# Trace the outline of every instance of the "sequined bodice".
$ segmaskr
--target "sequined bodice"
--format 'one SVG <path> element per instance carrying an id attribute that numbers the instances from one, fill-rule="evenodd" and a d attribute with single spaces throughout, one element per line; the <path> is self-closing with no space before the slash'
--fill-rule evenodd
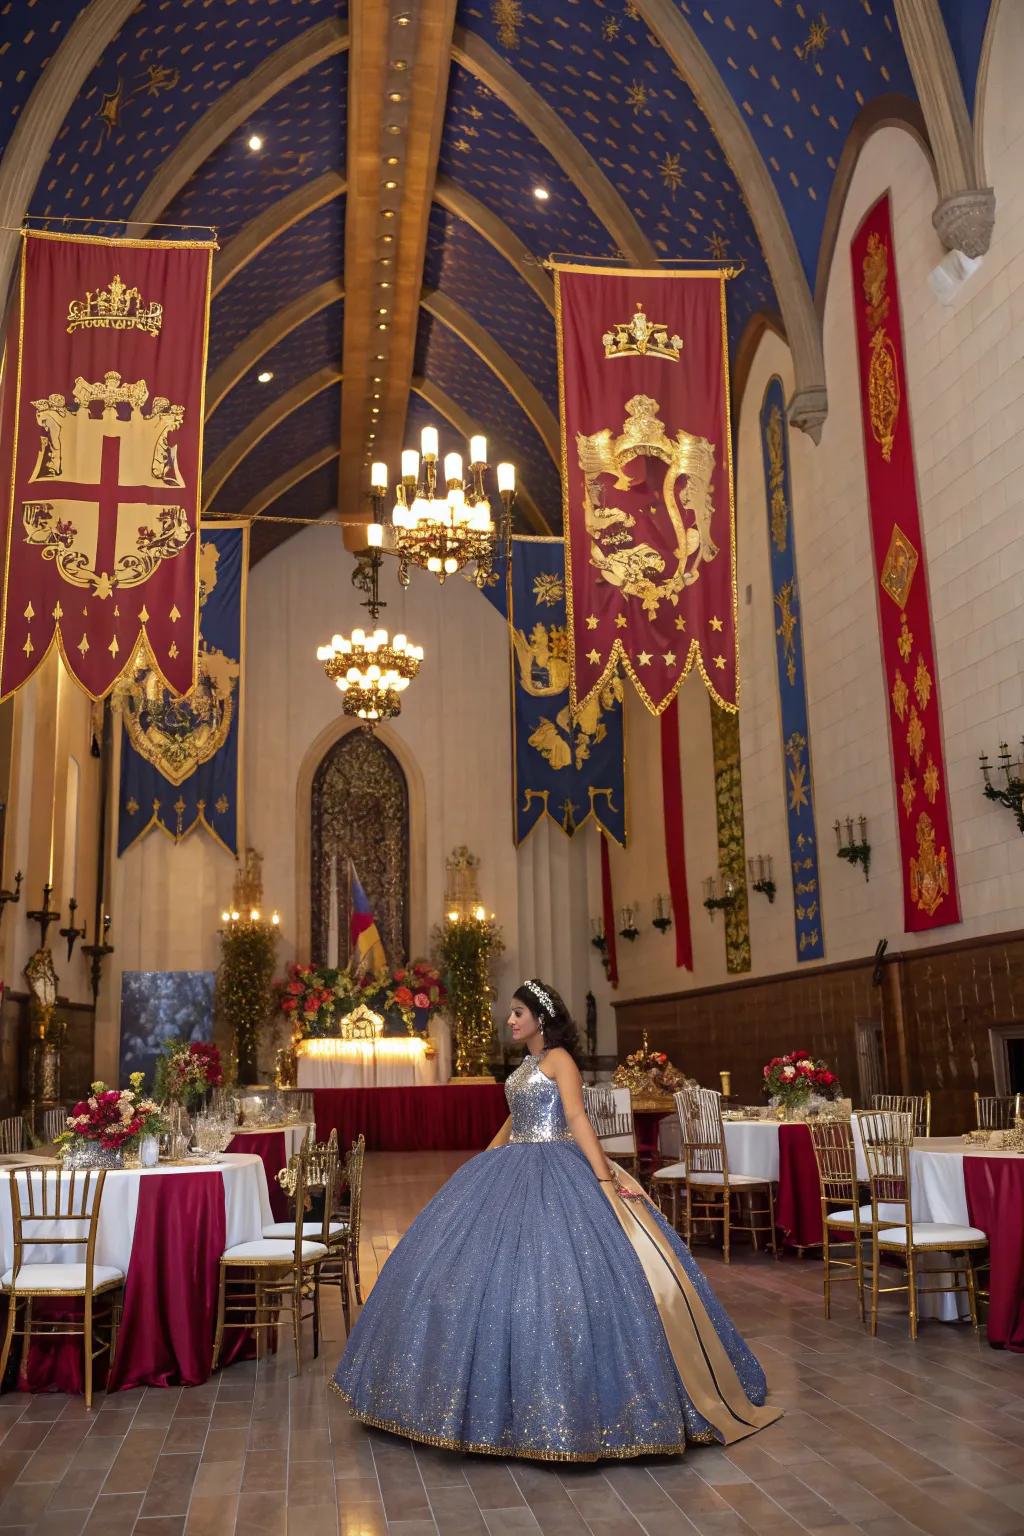
<path id="1" fill-rule="evenodd" d="M 512 1119 L 511 1143 L 565 1142 L 574 1140 L 567 1126 L 558 1085 L 540 1069 L 541 1057 L 526 1055 L 520 1065 L 506 1081 L 506 1096 Z"/>

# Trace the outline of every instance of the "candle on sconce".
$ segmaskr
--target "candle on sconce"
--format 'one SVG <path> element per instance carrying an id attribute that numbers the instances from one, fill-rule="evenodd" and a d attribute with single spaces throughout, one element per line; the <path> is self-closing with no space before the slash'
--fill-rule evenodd
<path id="1" fill-rule="evenodd" d="M 853 846 L 854 839 L 853 832 L 853 821 L 851 817 L 847 817 L 845 822 L 847 838 L 847 846 Z"/>
<path id="2" fill-rule="evenodd" d="M 866 818 L 863 814 L 858 817 L 860 836 L 860 841 L 862 845 L 867 843 L 866 832 Z"/>
<path id="3" fill-rule="evenodd" d="M 591 926 L 592 938 L 599 940 L 604 938 L 605 932 L 603 917 L 595 917 L 591 919 Z"/>
<path id="4" fill-rule="evenodd" d="M 841 825 L 839 819 L 837 818 L 834 824 L 834 828 L 836 839 L 836 845 L 837 853 L 842 851 L 842 844 Z"/>

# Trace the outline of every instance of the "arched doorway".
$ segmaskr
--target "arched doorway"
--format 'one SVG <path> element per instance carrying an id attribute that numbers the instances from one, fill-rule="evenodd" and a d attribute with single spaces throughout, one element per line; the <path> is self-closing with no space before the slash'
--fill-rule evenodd
<path id="1" fill-rule="evenodd" d="M 310 883 L 311 955 L 313 963 L 344 966 L 348 961 L 350 903 L 349 864 L 351 860 L 373 908 L 390 964 L 399 964 L 409 956 L 409 795 L 405 773 L 393 752 L 376 736 L 361 729 L 348 732 L 327 750 L 314 773 L 311 795 Z"/>

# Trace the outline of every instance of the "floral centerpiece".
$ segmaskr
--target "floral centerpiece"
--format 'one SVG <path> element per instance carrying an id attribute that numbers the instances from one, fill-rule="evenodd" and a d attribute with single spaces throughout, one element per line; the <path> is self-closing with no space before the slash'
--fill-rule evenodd
<path id="1" fill-rule="evenodd" d="M 185 1042 L 177 1039 L 167 1042 L 157 1062 L 154 1078 L 154 1087 L 157 1098 L 164 1102 L 183 1105 L 191 1114 L 201 1106 L 210 1088 L 222 1086 L 225 1080 L 219 1048 L 211 1042 Z"/>
<path id="2" fill-rule="evenodd" d="M 336 969 L 293 962 L 288 964 L 286 977 L 273 985 L 278 1008 L 292 1024 L 294 1033 L 300 1038 L 313 1038 L 338 1034 L 336 1011 L 338 985 L 343 973 Z"/>
<path id="3" fill-rule="evenodd" d="M 657 1098 L 671 1095 L 691 1081 L 671 1063 L 666 1053 L 648 1050 L 645 1046 L 627 1056 L 625 1062 L 616 1067 L 612 1080 L 613 1086 L 629 1088 L 635 1096 Z"/>
<path id="4" fill-rule="evenodd" d="M 143 1094 L 144 1074 L 137 1072 L 131 1074 L 127 1090 L 110 1089 L 101 1081 L 92 1083 L 89 1097 L 75 1104 L 67 1120 L 67 1128 L 57 1139 L 64 1163 L 70 1167 L 122 1167 L 125 1153 L 140 1148 L 143 1142 L 154 1140 L 168 1128 L 158 1103 Z M 155 1163 L 155 1156 L 146 1161 Z"/>
<path id="5" fill-rule="evenodd" d="M 772 1106 L 785 1112 L 808 1109 L 814 1103 L 829 1102 L 841 1096 L 841 1086 L 838 1078 L 823 1061 L 812 1058 L 807 1051 L 794 1051 L 782 1056 L 775 1057 L 763 1068 L 764 1088 Z"/>

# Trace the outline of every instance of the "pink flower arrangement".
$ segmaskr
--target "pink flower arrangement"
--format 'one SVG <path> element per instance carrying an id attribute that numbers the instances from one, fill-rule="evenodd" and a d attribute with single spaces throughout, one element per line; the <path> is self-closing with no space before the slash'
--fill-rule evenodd
<path id="1" fill-rule="evenodd" d="M 79 1139 L 99 1143 L 105 1150 L 118 1151 L 148 1135 L 158 1135 L 166 1128 L 158 1105 L 152 1100 L 142 1096 L 143 1073 L 133 1073 L 130 1078 L 130 1087 L 124 1090 L 108 1089 L 101 1080 L 92 1084 L 89 1097 L 75 1104 L 67 1120 L 67 1128 L 59 1140 L 65 1146 Z"/>
<path id="2" fill-rule="evenodd" d="M 175 1103 L 195 1104 L 202 1100 L 209 1088 L 221 1086 L 225 1081 L 219 1048 L 211 1042 L 195 1042 L 171 1041 L 165 1049 L 157 1064 L 155 1078 L 156 1091 L 164 1099 Z"/>

